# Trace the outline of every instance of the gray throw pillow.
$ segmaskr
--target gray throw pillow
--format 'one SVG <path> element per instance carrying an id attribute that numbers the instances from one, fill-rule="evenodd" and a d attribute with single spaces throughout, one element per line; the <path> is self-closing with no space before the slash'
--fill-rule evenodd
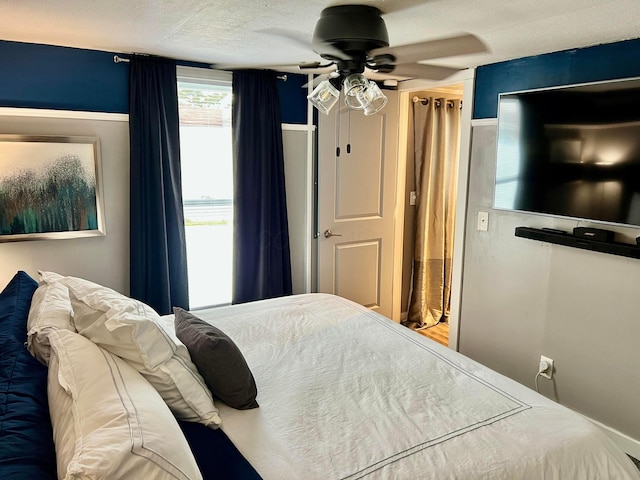
<path id="1" fill-rule="evenodd" d="M 176 335 L 186 346 L 194 363 L 214 396 L 233 408 L 240 409 L 249 409 L 258 407 L 256 400 L 257 390 L 254 378 L 241 352 L 234 342 L 221 330 L 179 307 L 174 307 Z"/>

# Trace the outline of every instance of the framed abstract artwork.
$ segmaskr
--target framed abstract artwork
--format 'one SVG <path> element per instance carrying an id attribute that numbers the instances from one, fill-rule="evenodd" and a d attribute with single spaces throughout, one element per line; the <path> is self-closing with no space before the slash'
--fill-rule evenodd
<path id="1" fill-rule="evenodd" d="M 2 135 L 0 137 L 0 242 L 84 237 L 105 235 L 99 137 L 65 136 Z"/>

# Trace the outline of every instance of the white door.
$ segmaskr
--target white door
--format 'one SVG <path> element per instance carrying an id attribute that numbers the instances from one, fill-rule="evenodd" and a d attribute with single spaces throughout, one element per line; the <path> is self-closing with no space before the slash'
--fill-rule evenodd
<path id="1" fill-rule="evenodd" d="M 319 124 L 318 165 L 318 291 L 332 293 L 349 299 L 375 310 L 388 317 L 392 317 L 393 283 L 394 224 L 398 149 L 398 92 L 385 92 L 389 99 L 384 109 L 376 115 L 366 116 L 361 112 L 341 108 L 338 129 L 336 112 L 320 116 Z M 340 156 L 336 153 L 339 144 Z"/>

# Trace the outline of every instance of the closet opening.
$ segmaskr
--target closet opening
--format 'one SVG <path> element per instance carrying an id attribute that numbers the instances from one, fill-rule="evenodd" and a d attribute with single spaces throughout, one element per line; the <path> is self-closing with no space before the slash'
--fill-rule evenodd
<path id="1" fill-rule="evenodd" d="M 449 321 L 451 301 L 453 250 L 457 189 L 463 84 L 449 86 L 413 92 L 409 96 L 409 124 L 407 144 L 407 152 L 403 258 L 401 323 L 406 326 L 446 346 L 449 341 Z"/>

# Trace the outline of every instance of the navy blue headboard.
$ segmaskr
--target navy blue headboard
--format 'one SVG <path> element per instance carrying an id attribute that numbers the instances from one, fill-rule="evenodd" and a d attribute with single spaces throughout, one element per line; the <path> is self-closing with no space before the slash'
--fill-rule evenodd
<path id="1" fill-rule="evenodd" d="M 24 345 L 27 336 L 26 324 L 32 296 L 38 285 L 27 273 L 19 271 L 0 294 L 0 477 L 4 480 L 41 479 L 56 479 L 56 457 L 47 399 L 47 368 L 32 357 Z"/>

